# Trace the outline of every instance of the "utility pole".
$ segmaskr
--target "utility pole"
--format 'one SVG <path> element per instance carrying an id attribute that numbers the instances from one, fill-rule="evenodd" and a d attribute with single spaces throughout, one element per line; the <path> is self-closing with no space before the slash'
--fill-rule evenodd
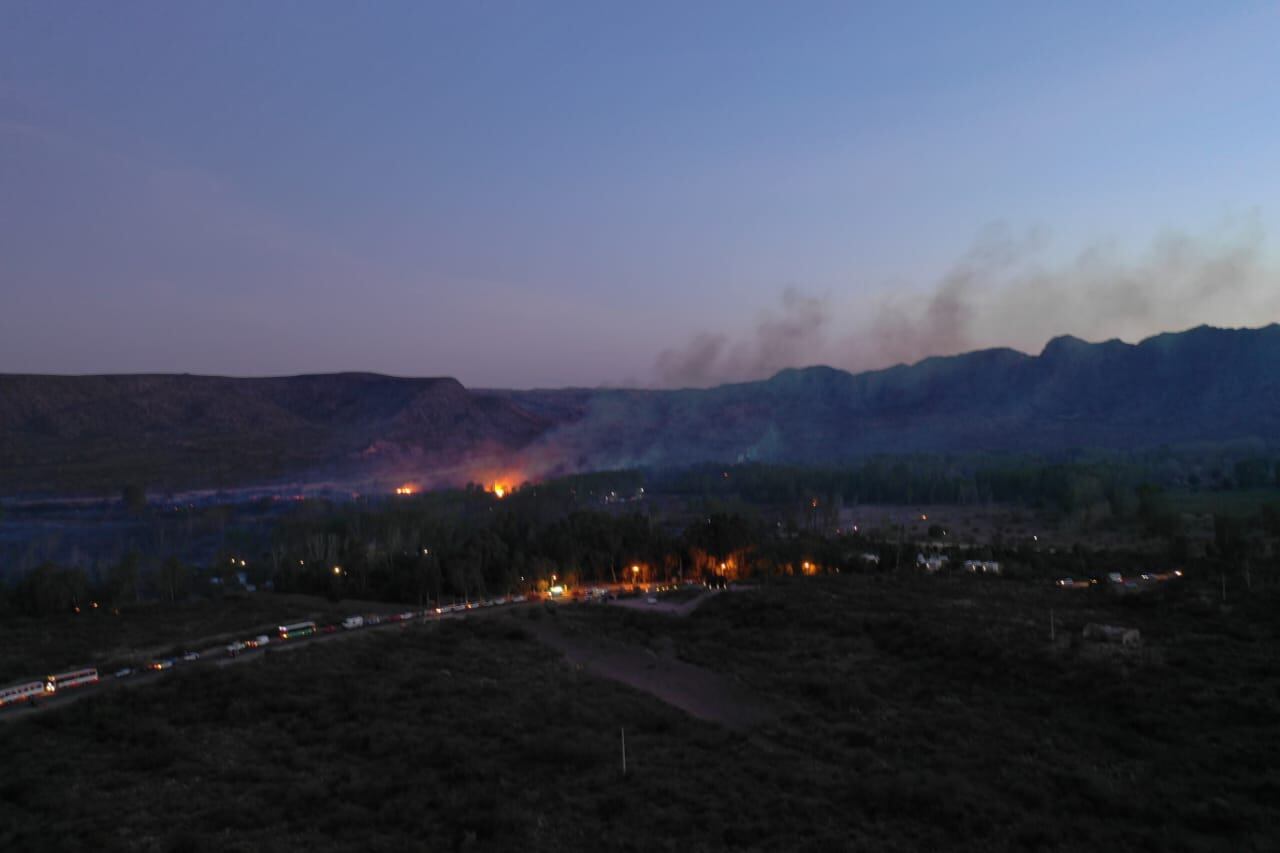
<path id="1" fill-rule="evenodd" d="M 627 774 L 626 747 L 625 742 L 625 728 L 620 728 L 621 738 L 622 772 L 624 776 Z"/>
<path id="2" fill-rule="evenodd" d="M 1051 607 L 1049 612 L 1050 620 L 1050 625 L 1051 645 L 1055 642 L 1056 637 L 1055 624 L 1054 612 Z"/>

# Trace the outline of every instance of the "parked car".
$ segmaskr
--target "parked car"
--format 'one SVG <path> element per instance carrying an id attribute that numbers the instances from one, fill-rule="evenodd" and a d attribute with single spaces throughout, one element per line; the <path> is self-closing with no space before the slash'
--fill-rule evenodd
<path id="1" fill-rule="evenodd" d="M 114 677 L 118 679 L 126 678 L 132 676 L 134 673 L 134 669 L 130 667 L 125 667 L 118 670 L 114 673 Z"/>
<path id="2" fill-rule="evenodd" d="M 175 662 L 171 659 L 156 659 L 147 664 L 147 668 L 153 671 L 163 671 L 171 669 Z"/>
<path id="3" fill-rule="evenodd" d="M 229 656 L 234 657 L 238 655 L 248 647 L 246 643 L 238 641 L 234 641 L 226 646 L 226 651 Z"/>
<path id="4" fill-rule="evenodd" d="M 181 659 L 185 662 L 193 662 L 200 659 L 199 653 L 194 651 L 188 651 L 181 656 Z"/>

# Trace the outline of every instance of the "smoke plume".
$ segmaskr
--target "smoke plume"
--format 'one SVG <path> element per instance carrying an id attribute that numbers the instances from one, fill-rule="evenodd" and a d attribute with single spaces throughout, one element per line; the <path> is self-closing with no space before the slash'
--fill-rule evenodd
<path id="1" fill-rule="evenodd" d="M 825 364 L 853 371 L 873 369 L 981 348 L 1004 346 L 1035 353 L 1056 335 L 1070 334 L 1090 340 L 1117 338 L 1129 341 L 1199 325 L 1256 326 L 1280 320 L 1280 272 L 1267 255 L 1263 230 L 1254 218 L 1197 237 L 1175 231 L 1157 236 L 1144 251 L 1129 255 L 1113 243 L 1098 243 L 1064 259 L 1045 259 L 1050 244 L 1042 231 L 1015 233 L 1000 225 L 986 229 L 968 250 L 930 289 L 883 291 L 860 310 L 829 295 L 814 296 L 787 287 L 777 308 L 763 312 L 752 333 L 736 338 L 723 332 L 702 331 L 683 346 L 661 352 L 654 367 L 658 382 L 664 386 L 695 387 L 768 377 L 782 368 Z"/>

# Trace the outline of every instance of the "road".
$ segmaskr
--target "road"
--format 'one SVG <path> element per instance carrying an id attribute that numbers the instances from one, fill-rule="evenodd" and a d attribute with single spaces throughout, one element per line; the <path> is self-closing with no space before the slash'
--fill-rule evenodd
<path id="1" fill-rule="evenodd" d="M 513 602 L 455 612 L 437 613 L 433 610 L 415 611 L 411 618 L 391 622 L 385 614 L 381 623 L 348 630 L 337 626 L 321 626 L 321 632 L 308 637 L 280 640 L 273 631 L 256 632 L 271 635 L 271 641 L 262 648 L 245 650 L 235 655 L 229 654 L 225 643 L 199 648 L 205 641 L 194 643 L 200 658 L 195 661 L 174 660 L 173 669 L 158 671 L 140 669 L 127 676 L 118 677 L 112 673 L 101 673 L 97 683 L 64 689 L 54 694 L 44 696 L 33 702 L 19 703 L 0 709 L 0 722 L 15 720 L 65 706 L 108 690 L 129 688 L 152 683 L 174 672 L 213 666 L 223 667 L 260 659 L 266 654 L 299 649 L 313 644 L 338 641 L 342 639 L 405 628 L 507 611 L 538 602 Z M 251 636 L 256 636 L 255 632 L 245 632 Z M 326 627 L 335 629 L 326 632 Z"/>
<path id="2" fill-rule="evenodd" d="M 508 611 L 523 606 L 542 603 L 539 598 L 440 614 L 434 610 L 414 611 L 410 618 L 390 622 L 390 614 L 380 614 L 382 623 L 349 630 L 336 626 L 321 626 L 320 632 L 309 637 L 281 640 L 273 629 L 243 632 L 248 636 L 266 634 L 272 638 L 263 648 L 245 649 L 234 656 L 228 653 L 225 640 L 211 646 L 209 639 L 191 643 L 200 656 L 196 661 L 175 660 L 171 670 L 154 671 L 140 668 L 125 677 L 101 671 L 98 683 L 65 689 L 30 702 L 19 703 L 0 709 L 0 723 L 23 718 L 67 705 L 109 690 L 129 688 L 153 683 L 173 672 L 213 666 L 223 667 L 260 659 L 265 655 L 372 633 Z M 680 670 L 679 665 L 666 663 L 658 674 L 646 672 L 641 676 L 619 677 L 619 673 L 653 669 L 652 661 L 637 669 L 632 660 L 615 648 L 613 655 L 590 660 L 589 667 L 607 676 L 649 691 L 697 716 L 741 725 L 745 720 L 726 720 L 721 701 L 725 687 L 708 680 L 706 673 Z M 685 616 L 717 593 L 713 590 L 681 603 L 659 599 L 656 604 L 647 604 L 647 596 L 609 600 L 610 605 L 669 615 Z M 587 601 L 579 596 L 562 598 L 564 605 Z M 653 676 L 673 683 L 661 688 L 653 683 Z M 568 649 L 552 640 L 549 644 L 573 658 Z"/>

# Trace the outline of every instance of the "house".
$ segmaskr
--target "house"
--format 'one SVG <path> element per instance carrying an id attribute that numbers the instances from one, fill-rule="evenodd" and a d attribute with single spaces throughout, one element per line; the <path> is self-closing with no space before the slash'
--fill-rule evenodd
<path id="1" fill-rule="evenodd" d="M 943 555 L 933 554 L 927 555 L 922 552 L 917 554 L 916 565 L 930 573 L 935 573 L 944 568 L 948 561 L 947 557 Z"/>

